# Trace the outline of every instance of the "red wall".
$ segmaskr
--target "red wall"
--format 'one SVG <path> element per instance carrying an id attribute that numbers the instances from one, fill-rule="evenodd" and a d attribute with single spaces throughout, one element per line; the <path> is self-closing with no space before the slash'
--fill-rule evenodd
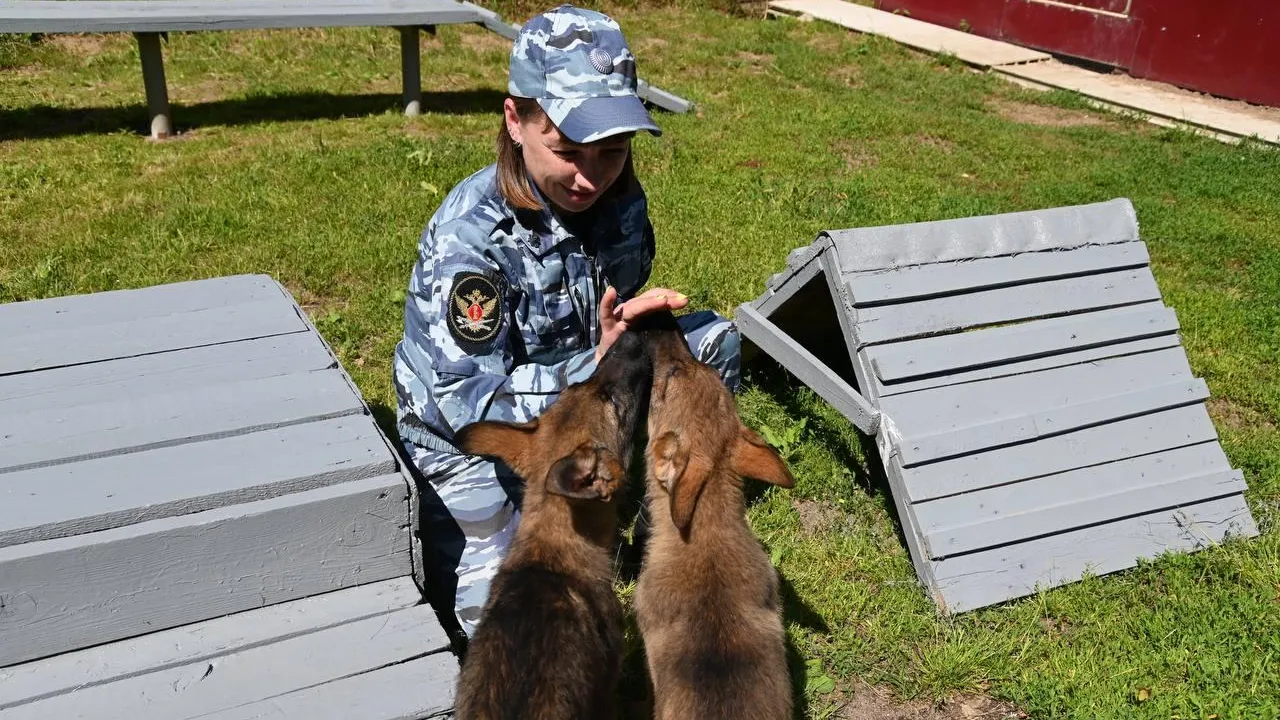
<path id="1" fill-rule="evenodd" d="M 889 11 L 906 11 L 911 17 L 954 28 L 966 27 L 974 33 L 1053 52 L 1126 68 L 1132 75 L 1170 83 L 1210 93 L 1280 107 L 1280 3 L 1275 0 L 1132 0 L 1128 18 L 1088 12 L 1026 0 L 876 0 L 879 8 Z M 1125 0 L 1058 0 L 1112 12 L 1124 11 Z"/>

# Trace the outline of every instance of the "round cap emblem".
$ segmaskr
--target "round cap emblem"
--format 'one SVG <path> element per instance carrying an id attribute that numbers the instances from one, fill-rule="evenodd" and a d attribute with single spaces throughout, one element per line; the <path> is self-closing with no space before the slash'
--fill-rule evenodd
<path id="1" fill-rule="evenodd" d="M 608 74 L 614 71 L 614 66 L 613 59 L 607 51 L 601 48 L 597 47 L 591 50 L 589 54 L 590 61 L 594 68 L 603 74 Z"/>

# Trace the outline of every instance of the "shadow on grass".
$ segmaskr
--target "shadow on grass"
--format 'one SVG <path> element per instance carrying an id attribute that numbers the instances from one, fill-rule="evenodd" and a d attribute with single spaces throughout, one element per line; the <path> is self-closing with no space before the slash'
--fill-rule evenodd
<path id="1" fill-rule="evenodd" d="M 203 127 L 247 125 L 268 122 L 293 122 L 366 116 L 392 112 L 403 112 L 401 95 L 384 93 L 344 95 L 312 92 L 259 95 L 191 104 L 172 103 L 170 116 L 178 134 Z M 90 134 L 109 134 L 123 131 L 149 134 L 149 117 L 145 104 L 114 107 L 65 108 L 42 105 L 0 108 L 0 140 L 41 139 Z M 481 89 L 463 91 L 423 92 L 421 105 L 423 113 L 439 113 L 455 115 L 496 114 L 501 110 L 504 95 L 496 90 Z"/>

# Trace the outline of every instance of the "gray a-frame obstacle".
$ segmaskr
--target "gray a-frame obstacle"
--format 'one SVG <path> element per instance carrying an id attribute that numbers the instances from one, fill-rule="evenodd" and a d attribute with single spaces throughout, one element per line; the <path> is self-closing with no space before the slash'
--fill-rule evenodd
<path id="1" fill-rule="evenodd" d="M 943 613 L 963 612 L 1077 580 L 1121 570 L 1166 551 L 1187 551 L 1258 531 L 1244 498 L 1244 475 L 1229 465 L 1204 402 L 1210 394 L 1204 381 L 1193 376 L 1179 338 L 1175 312 L 1163 304 L 1131 203 L 1121 199 L 1088 205 L 915 224 L 822 232 L 811 245 L 794 251 L 758 299 L 737 308 L 742 335 L 801 379 L 864 432 L 874 436 L 917 574 Z"/>

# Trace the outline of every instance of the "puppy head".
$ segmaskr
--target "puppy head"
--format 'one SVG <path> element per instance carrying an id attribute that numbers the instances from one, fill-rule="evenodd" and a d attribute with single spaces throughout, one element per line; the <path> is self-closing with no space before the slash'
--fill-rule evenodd
<path id="1" fill-rule="evenodd" d="M 501 459 L 526 481 L 526 503 L 545 492 L 576 500 L 611 500 L 625 479 L 627 461 L 638 421 L 647 402 L 652 370 L 648 356 L 639 338 L 625 332 L 601 361 L 591 379 L 568 387 L 542 415 L 526 423 L 483 421 L 463 427 L 455 436 L 455 444 L 466 453 Z"/>
<path id="2" fill-rule="evenodd" d="M 682 334 L 668 324 L 646 330 L 646 339 L 653 362 L 653 381 L 649 405 L 647 458 L 652 491 L 668 493 L 672 519 L 682 535 L 687 536 L 699 499 L 708 483 L 718 476 L 751 477 L 786 488 L 794 486 L 794 479 L 779 455 L 755 433 L 741 423 L 732 394 L 723 384 L 715 370 L 694 358 Z"/>

